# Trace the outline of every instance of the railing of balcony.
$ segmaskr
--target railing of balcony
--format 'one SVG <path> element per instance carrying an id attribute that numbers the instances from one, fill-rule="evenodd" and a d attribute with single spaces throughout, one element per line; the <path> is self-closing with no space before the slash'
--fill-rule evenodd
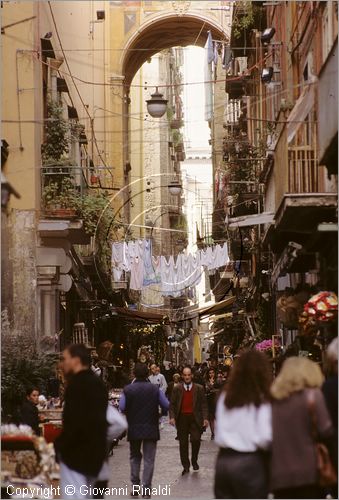
<path id="1" fill-rule="evenodd" d="M 77 208 L 81 197 L 91 190 L 95 191 L 99 187 L 99 178 L 102 174 L 90 169 L 85 170 L 79 166 L 57 166 L 42 167 L 41 171 L 41 209 L 44 215 L 48 217 L 52 217 L 73 218 L 77 216 Z"/>
<path id="2" fill-rule="evenodd" d="M 308 146 L 290 147 L 288 151 L 288 193 L 313 193 L 322 191 L 322 186 L 320 185 L 318 160 L 312 147 Z"/>

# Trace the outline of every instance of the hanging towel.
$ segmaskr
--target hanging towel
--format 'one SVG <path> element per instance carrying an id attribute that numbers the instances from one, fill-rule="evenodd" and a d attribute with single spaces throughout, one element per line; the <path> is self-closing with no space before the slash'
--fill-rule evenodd
<path id="1" fill-rule="evenodd" d="M 163 295 L 168 295 L 172 292 L 173 286 L 174 277 L 173 276 L 173 264 L 174 266 L 173 256 L 170 256 L 168 260 L 167 260 L 165 256 L 161 256 L 161 261 L 160 265 L 161 273 L 161 291 Z"/>
<path id="2" fill-rule="evenodd" d="M 228 69 L 229 66 L 233 58 L 233 53 L 230 46 L 229 46 L 225 44 L 223 46 L 223 56 L 222 63 L 223 69 Z"/>
<path id="3" fill-rule="evenodd" d="M 211 32 L 209 30 L 207 40 L 205 46 L 204 76 L 205 84 L 204 83 L 205 93 L 205 120 L 209 122 L 212 118 L 213 112 L 213 85 L 212 81 L 213 77 L 212 63 L 214 59 L 214 54 L 212 38 Z"/>
<path id="4" fill-rule="evenodd" d="M 113 280 L 116 282 L 121 281 L 123 272 L 123 243 L 121 242 L 113 242 L 112 245 L 112 254 L 111 258 L 112 270 Z"/>
<path id="5" fill-rule="evenodd" d="M 158 283 L 158 279 L 156 275 L 154 266 L 152 258 L 152 247 L 151 240 L 145 240 L 144 247 L 144 268 L 143 285 L 146 286 Z"/>
<path id="6" fill-rule="evenodd" d="M 144 268 L 144 263 L 140 256 L 135 256 L 132 263 L 131 268 L 130 290 L 141 290 L 143 286 Z"/>

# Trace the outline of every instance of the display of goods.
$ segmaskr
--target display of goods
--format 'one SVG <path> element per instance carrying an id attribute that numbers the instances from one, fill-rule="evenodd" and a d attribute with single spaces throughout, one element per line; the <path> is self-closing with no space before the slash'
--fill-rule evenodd
<path id="1" fill-rule="evenodd" d="M 304 308 L 304 312 L 312 319 L 319 322 L 329 322 L 337 317 L 338 307 L 338 300 L 337 295 L 333 292 L 326 291 L 322 291 L 311 297 L 305 305 Z"/>

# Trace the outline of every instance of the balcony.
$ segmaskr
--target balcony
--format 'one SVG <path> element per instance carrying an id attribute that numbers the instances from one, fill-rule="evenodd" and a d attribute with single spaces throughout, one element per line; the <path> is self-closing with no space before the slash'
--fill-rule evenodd
<path id="1" fill-rule="evenodd" d="M 89 243 L 99 217 L 107 203 L 107 198 L 100 193 L 95 182 L 95 189 L 89 189 L 94 180 L 94 171 L 77 166 L 57 166 L 43 167 L 41 173 L 41 196 L 42 200 L 39 227 L 40 236 L 49 242 L 50 238 L 67 239 L 70 243 L 83 245 Z"/>
<path id="2" fill-rule="evenodd" d="M 315 155 L 314 149 L 311 147 L 303 146 L 301 147 L 290 147 L 288 150 L 288 193 L 316 193 L 324 190 L 319 176 L 318 161 Z"/>
<path id="3" fill-rule="evenodd" d="M 45 218 L 68 220 L 78 218 L 78 213 L 77 209 L 79 200 L 83 191 L 84 182 L 83 173 L 81 167 L 65 166 L 51 166 L 47 167 L 43 167 L 41 175 L 42 207 L 42 213 Z"/>

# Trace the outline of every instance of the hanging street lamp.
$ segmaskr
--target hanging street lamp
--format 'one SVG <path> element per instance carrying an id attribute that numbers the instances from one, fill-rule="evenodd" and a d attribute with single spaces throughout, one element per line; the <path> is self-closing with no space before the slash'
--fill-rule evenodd
<path id="1" fill-rule="evenodd" d="M 164 99 L 162 94 L 159 91 L 157 86 L 155 92 L 151 95 L 151 99 L 147 100 L 146 101 L 147 105 L 147 109 L 150 115 L 155 118 L 159 118 L 163 116 L 167 110 L 167 106 L 168 100 Z"/>
<path id="2" fill-rule="evenodd" d="M 168 186 L 170 194 L 175 196 L 179 196 L 181 194 L 182 190 L 182 186 L 179 181 L 175 180 L 172 180 Z"/>

